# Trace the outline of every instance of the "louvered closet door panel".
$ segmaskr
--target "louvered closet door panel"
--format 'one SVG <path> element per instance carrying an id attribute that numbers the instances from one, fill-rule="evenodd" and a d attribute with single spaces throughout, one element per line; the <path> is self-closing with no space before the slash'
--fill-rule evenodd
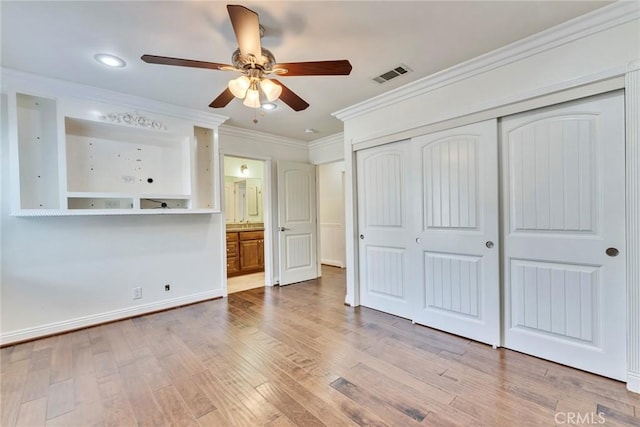
<path id="1" fill-rule="evenodd" d="M 498 217 L 497 126 L 495 119 L 415 138 L 412 142 L 412 155 L 414 175 L 412 197 L 413 210 L 420 214 L 415 217 L 413 250 L 418 251 L 412 283 L 419 293 L 414 302 L 415 322 L 494 345 L 499 345 L 500 332 Z"/>
<path id="2" fill-rule="evenodd" d="M 513 116 L 503 120 L 501 136 L 503 165 L 505 320 L 505 343 L 506 347 L 617 379 L 625 379 L 625 219 L 624 106 L 622 92 L 615 92 Z M 620 254 L 614 257 L 606 255 L 607 248 L 616 248 Z"/>
<path id="3" fill-rule="evenodd" d="M 406 272 L 410 264 L 409 253 L 411 214 L 408 202 L 410 198 L 409 159 L 409 141 L 404 141 L 359 151 L 357 155 L 357 174 L 359 225 L 360 242 L 359 246 L 360 300 L 362 305 L 407 318 L 411 317 L 410 307 L 411 279 Z"/>

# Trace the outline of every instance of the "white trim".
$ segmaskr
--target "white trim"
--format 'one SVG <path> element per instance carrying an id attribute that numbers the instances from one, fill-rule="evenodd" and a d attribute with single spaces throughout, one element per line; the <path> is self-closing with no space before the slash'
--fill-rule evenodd
<path id="1" fill-rule="evenodd" d="M 632 392 L 636 393 L 640 393 L 640 374 L 637 374 L 629 372 L 627 376 L 627 389 Z"/>
<path id="2" fill-rule="evenodd" d="M 344 185 L 345 225 L 345 237 L 346 281 L 346 285 L 345 304 L 355 307 L 360 305 L 359 270 L 358 272 L 359 260 L 357 235 L 358 229 L 358 215 L 356 181 L 356 154 L 351 148 L 354 140 L 345 140 L 344 151 L 345 180 Z"/>
<path id="3" fill-rule="evenodd" d="M 340 132 L 329 136 L 317 139 L 313 141 L 308 144 L 308 149 L 313 150 L 321 148 L 335 144 L 339 144 L 342 145 L 344 141 L 344 133 Z"/>
<path id="4" fill-rule="evenodd" d="M 234 136 L 242 139 L 265 143 L 265 142 L 286 147 L 293 147 L 306 150 L 308 149 L 308 144 L 303 141 L 285 137 L 252 130 L 239 128 L 227 125 L 219 126 L 219 131 L 221 138 L 225 135 L 230 136 Z"/>
<path id="5" fill-rule="evenodd" d="M 10 216 L 17 217 L 48 217 L 71 216 L 91 216 L 144 215 L 172 215 L 195 214 L 219 214 L 220 210 L 210 209 L 189 209 L 176 208 L 172 209 L 155 210 L 149 209 L 81 209 L 73 210 L 51 209 L 18 209 L 10 211 Z M 136 197 L 126 196 L 130 198 L 136 199 Z"/>
<path id="6" fill-rule="evenodd" d="M 398 88 L 336 112 L 332 115 L 343 121 L 357 117 L 380 108 L 389 106 L 472 77 L 554 48 L 561 45 L 574 41 L 639 18 L 640 14 L 640 2 L 632 1 L 619 1 L 536 34 L 485 54 L 405 85 Z"/>
<path id="7" fill-rule="evenodd" d="M 118 92 L 66 81 L 31 74 L 7 68 L 0 68 L 0 73 L 2 77 L 2 92 L 6 93 L 11 89 L 32 94 L 41 94 L 50 97 L 71 97 L 91 101 L 114 104 L 126 108 L 137 110 L 151 111 L 158 114 L 187 120 L 200 127 L 216 127 L 221 125 L 228 117 L 203 111 L 188 108 Z"/>
<path id="8" fill-rule="evenodd" d="M 264 246 L 264 260 L 265 286 L 274 286 L 275 282 L 271 277 L 274 269 L 274 248 L 275 246 L 273 237 L 275 224 L 274 223 L 272 201 L 273 187 L 275 184 L 272 178 L 272 159 L 268 157 L 264 159 L 263 180 L 264 184 L 263 189 L 263 222 L 265 230 L 263 236 Z"/>
<path id="9" fill-rule="evenodd" d="M 444 130 L 498 117 L 502 117 L 602 93 L 624 88 L 624 66 L 620 66 L 605 73 L 601 72 L 541 88 L 534 91 L 519 93 L 504 99 L 476 104 L 470 107 L 466 106 L 454 113 L 411 124 L 389 128 L 373 134 L 367 134 L 354 139 L 352 147 L 354 151 Z"/>
<path id="10" fill-rule="evenodd" d="M 341 132 L 330 136 L 315 140 L 309 144 L 309 150 L 308 154 L 309 162 L 317 165 L 331 163 L 343 160 L 343 155 L 344 133 Z"/>
<path id="11" fill-rule="evenodd" d="M 322 265 L 327 265 L 341 268 L 345 268 L 345 265 L 340 260 L 322 259 L 320 263 Z"/>
<path id="12" fill-rule="evenodd" d="M 640 116 L 640 59 L 629 64 L 625 80 L 626 124 L 626 224 L 627 300 L 627 389 L 640 394 Z"/>
<path id="13" fill-rule="evenodd" d="M 140 315 L 156 311 L 173 308 L 188 304 L 196 303 L 223 296 L 223 292 L 219 289 L 214 291 L 208 291 L 181 297 L 106 312 L 62 321 L 14 331 L 0 335 L 0 345 L 4 345 L 54 334 L 66 332 L 73 330 Z"/>

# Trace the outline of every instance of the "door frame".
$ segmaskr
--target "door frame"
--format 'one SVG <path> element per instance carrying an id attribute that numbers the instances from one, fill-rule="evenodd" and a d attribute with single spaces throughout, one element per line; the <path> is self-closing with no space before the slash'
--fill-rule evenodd
<path id="1" fill-rule="evenodd" d="M 442 121 L 411 130 L 401 131 L 391 131 L 383 138 L 379 135 L 375 135 L 365 140 L 359 140 L 355 147 L 353 138 L 345 131 L 344 151 L 345 169 L 345 207 L 346 253 L 347 263 L 345 304 L 353 307 L 360 306 L 360 288 L 358 270 L 358 242 L 357 238 L 358 222 L 356 156 L 357 150 L 384 144 L 385 140 L 393 140 L 394 134 L 398 134 L 398 140 L 460 126 L 491 118 L 498 118 L 562 102 L 570 101 L 619 89 L 624 89 L 625 108 L 626 218 L 626 281 L 627 303 L 626 317 L 627 331 L 627 389 L 640 394 L 640 339 L 637 328 L 640 318 L 640 210 L 640 183 L 637 178 L 640 174 L 640 121 L 637 117 L 640 113 L 640 60 L 634 60 L 608 80 L 604 81 L 600 75 L 591 76 L 577 87 L 551 86 L 540 89 L 534 103 L 527 94 L 522 94 L 517 101 L 506 103 L 499 103 L 488 109 L 472 114 L 461 114 Z"/>
<path id="2" fill-rule="evenodd" d="M 263 162 L 263 186 L 262 193 L 264 236 L 264 265 L 265 281 L 264 286 L 274 286 L 273 269 L 273 232 L 274 228 L 273 224 L 272 205 L 272 157 L 249 156 L 231 151 L 221 150 L 220 155 L 220 176 L 221 194 L 224 194 L 224 179 L 225 175 L 224 160 L 225 156 L 254 160 Z M 226 232 L 226 214 L 224 197 L 221 197 L 221 236 L 224 236 Z M 224 294 L 227 295 L 227 279 L 226 262 L 223 262 L 223 274 L 222 274 Z M 223 246 L 226 245 L 226 239 L 221 239 Z M 225 251 L 223 247 L 222 252 L 224 257 Z"/>

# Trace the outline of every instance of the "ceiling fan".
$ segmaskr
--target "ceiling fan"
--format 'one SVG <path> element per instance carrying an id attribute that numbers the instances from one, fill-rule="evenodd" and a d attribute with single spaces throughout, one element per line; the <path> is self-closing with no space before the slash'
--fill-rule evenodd
<path id="1" fill-rule="evenodd" d="M 259 108 L 265 98 L 269 101 L 281 100 L 296 111 L 304 110 L 310 105 L 278 80 L 264 77 L 273 74 L 284 77 L 293 76 L 349 75 L 352 67 L 348 60 L 340 60 L 282 63 L 276 63 L 274 55 L 267 49 L 261 46 L 260 40 L 264 32 L 256 12 L 239 5 L 226 5 L 239 47 L 232 55 L 233 65 L 144 54 L 141 59 L 148 63 L 241 72 L 241 76 L 230 81 L 227 88 L 208 105 L 213 108 L 223 108 L 235 97 L 244 100 L 244 105 L 253 108 Z"/>

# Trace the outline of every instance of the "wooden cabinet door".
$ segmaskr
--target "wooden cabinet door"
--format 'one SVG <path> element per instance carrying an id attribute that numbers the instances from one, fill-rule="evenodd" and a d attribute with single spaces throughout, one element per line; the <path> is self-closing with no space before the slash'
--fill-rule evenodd
<path id="1" fill-rule="evenodd" d="M 260 269 L 260 261 L 262 257 L 259 246 L 259 240 L 249 240 L 245 241 L 239 241 L 240 255 L 240 271 L 251 270 L 256 270 Z"/>
<path id="2" fill-rule="evenodd" d="M 227 258 L 227 274 L 230 275 L 236 273 L 240 271 L 238 259 L 238 257 L 229 257 L 231 258 Z"/>

